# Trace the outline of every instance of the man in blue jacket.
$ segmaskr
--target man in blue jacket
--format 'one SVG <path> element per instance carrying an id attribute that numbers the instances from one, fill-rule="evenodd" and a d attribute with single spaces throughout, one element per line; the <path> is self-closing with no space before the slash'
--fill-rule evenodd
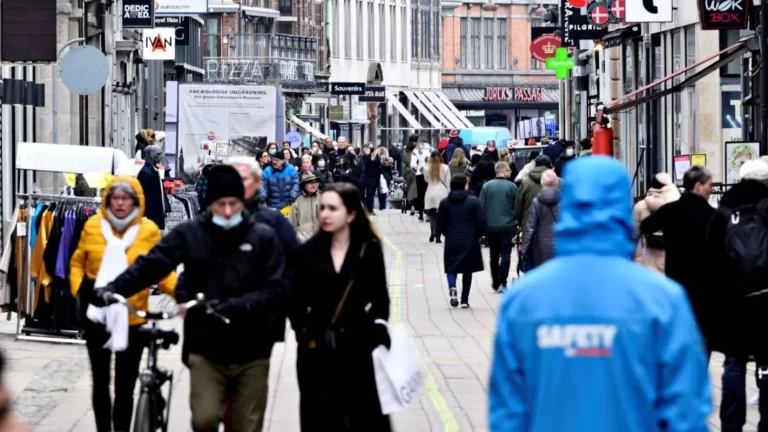
<path id="1" fill-rule="evenodd" d="M 490 386 L 490 427 L 491 431 L 542 432 L 708 432 L 707 418 L 712 408 L 707 363 L 700 335 L 685 293 L 678 283 L 632 262 L 634 232 L 629 178 L 619 162 L 607 157 L 598 156 L 573 161 L 565 173 L 559 219 L 555 227 L 555 258 L 521 278 L 506 294 L 500 307 Z"/>
<path id="2" fill-rule="evenodd" d="M 284 152 L 281 151 L 271 156 L 271 165 L 264 170 L 263 177 L 263 181 L 262 194 L 265 198 L 269 207 L 278 210 L 282 210 L 285 206 L 290 206 L 300 193 L 298 172 L 294 166 L 284 160 Z"/>

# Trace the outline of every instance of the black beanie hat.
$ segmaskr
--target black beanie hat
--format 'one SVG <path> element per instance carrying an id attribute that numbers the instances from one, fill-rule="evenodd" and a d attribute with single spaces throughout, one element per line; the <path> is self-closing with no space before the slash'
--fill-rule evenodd
<path id="1" fill-rule="evenodd" d="M 207 181 L 206 202 L 209 207 L 212 203 L 221 198 L 228 197 L 233 197 L 244 201 L 245 195 L 243 182 L 241 176 L 232 166 L 224 165 L 216 165 L 209 170 Z"/>
<path id="2" fill-rule="evenodd" d="M 553 166 L 552 161 L 548 156 L 544 155 L 539 155 L 535 160 L 535 166 L 540 167 L 540 166 L 544 166 L 550 169 L 552 169 Z"/>

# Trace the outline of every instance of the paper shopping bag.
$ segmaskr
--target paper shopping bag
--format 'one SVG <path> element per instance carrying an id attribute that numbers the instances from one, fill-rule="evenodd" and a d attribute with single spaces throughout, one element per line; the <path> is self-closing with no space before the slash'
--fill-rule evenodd
<path id="1" fill-rule="evenodd" d="M 414 403 L 425 386 L 424 378 L 418 353 L 404 325 L 388 325 L 391 344 L 389 351 L 381 345 L 372 352 L 376 383 L 383 414 L 391 414 L 406 409 Z"/>

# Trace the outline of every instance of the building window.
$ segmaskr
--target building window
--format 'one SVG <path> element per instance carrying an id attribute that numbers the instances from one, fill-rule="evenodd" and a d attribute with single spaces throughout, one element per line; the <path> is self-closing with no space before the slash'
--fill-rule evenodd
<path id="1" fill-rule="evenodd" d="M 387 57 L 386 56 L 386 49 L 387 45 L 386 40 L 386 12 L 384 4 L 379 4 L 379 34 L 380 60 L 385 61 Z"/>
<path id="2" fill-rule="evenodd" d="M 206 21 L 206 57 L 220 57 L 220 42 L 219 17 L 209 17 Z"/>
<path id="3" fill-rule="evenodd" d="M 507 26 L 507 19 L 499 19 L 495 22 L 497 22 L 498 48 L 497 63 L 496 67 L 499 69 L 508 69 L 508 55 Z"/>
<path id="4" fill-rule="evenodd" d="M 332 40 L 331 55 L 334 57 L 340 57 L 340 39 L 339 30 L 341 26 L 339 10 L 339 0 L 332 0 L 332 26 Z"/>
<path id="5" fill-rule="evenodd" d="M 397 43 L 396 18 L 396 6 L 392 5 L 390 7 L 390 21 L 389 28 L 391 29 L 390 34 L 391 49 L 390 54 L 390 60 L 394 63 L 397 59 L 396 53 Z"/>
<path id="6" fill-rule="evenodd" d="M 292 29 L 293 23 L 289 22 L 278 22 L 277 33 L 280 34 L 291 34 L 293 33 Z"/>
<path id="7" fill-rule="evenodd" d="M 494 31 L 493 27 L 494 21 L 491 19 L 483 19 L 483 36 L 484 46 L 483 59 L 483 63 L 482 67 L 486 69 L 494 69 Z"/>
<path id="8" fill-rule="evenodd" d="M 372 2 L 367 2 L 368 18 L 367 22 L 368 32 L 368 59 L 372 60 L 375 59 L 375 28 L 374 6 Z"/>
<path id="9" fill-rule="evenodd" d="M 358 59 L 363 59 L 363 45 L 364 44 L 363 37 L 364 34 L 363 29 L 363 7 L 362 2 L 358 0 L 355 2 L 356 12 L 356 55 Z"/>
<path id="10" fill-rule="evenodd" d="M 472 57 L 470 63 L 469 68 L 474 69 L 481 69 L 481 18 L 470 18 L 471 36 L 471 44 L 470 53 Z"/>
<path id="11" fill-rule="evenodd" d="M 681 155 L 682 141 L 682 99 L 681 92 L 678 91 L 672 94 L 673 130 L 674 155 Z M 682 55 L 683 51 L 682 40 L 682 35 L 680 30 L 674 30 L 672 37 L 672 60 L 673 58 L 672 70 L 677 71 L 682 69 Z M 673 85 L 679 84 L 682 80 L 682 76 L 679 75 L 673 78 Z"/>
<path id="12" fill-rule="evenodd" d="M 624 49 L 624 53 L 623 60 L 624 58 L 623 79 L 623 86 L 624 94 L 629 94 L 634 87 L 634 51 L 633 49 L 634 43 L 627 43 L 623 45 Z"/>
<path id="13" fill-rule="evenodd" d="M 531 55 L 530 60 L 530 70 L 542 70 L 544 65 L 533 57 Z M 531 27 L 540 27 L 544 26 L 543 20 L 536 18 L 531 18 L 530 23 L 531 21 Z"/>
<path id="14" fill-rule="evenodd" d="M 686 67 L 690 66 L 696 63 L 696 51 L 695 34 L 695 30 L 694 26 L 690 26 L 685 29 L 686 47 L 685 55 L 686 59 Z M 693 68 L 685 73 L 687 78 L 694 74 L 696 68 Z"/>
<path id="15" fill-rule="evenodd" d="M 720 50 L 724 50 L 738 42 L 740 38 L 740 30 L 731 30 L 720 31 Z M 741 71 L 740 62 L 740 58 L 736 58 L 723 67 L 721 69 L 721 76 L 730 76 L 735 77 L 739 75 Z"/>
<path id="16" fill-rule="evenodd" d="M 440 48 L 441 38 L 440 27 L 440 23 L 439 2 L 438 5 L 433 7 L 433 12 L 434 38 L 434 42 L 433 59 L 439 60 L 441 51 Z"/>
<path id="17" fill-rule="evenodd" d="M 469 31 L 468 30 L 469 25 L 468 18 L 460 18 L 460 58 L 459 64 L 462 69 L 467 69 L 468 65 L 469 51 L 468 37 Z"/>
<path id="18" fill-rule="evenodd" d="M 351 27 L 351 4 L 350 0 L 344 0 L 344 20 L 343 27 L 347 30 L 343 32 L 345 33 L 344 42 L 344 50 L 346 58 L 351 58 L 352 54 L 352 50 L 351 33 L 349 30 Z"/>
<path id="19" fill-rule="evenodd" d="M 412 52 L 411 59 L 418 59 L 418 27 L 418 11 L 417 4 L 416 0 L 412 0 L 411 7 L 411 42 Z"/>
<path id="20" fill-rule="evenodd" d="M 279 4 L 278 9 L 281 15 L 286 16 L 291 16 L 293 15 L 292 10 L 291 0 L 279 0 Z"/>
<path id="21" fill-rule="evenodd" d="M 401 39 L 402 37 L 401 44 L 401 58 L 400 60 L 404 62 L 407 61 L 408 36 L 406 28 L 408 23 L 407 16 L 407 7 L 401 7 Z"/>

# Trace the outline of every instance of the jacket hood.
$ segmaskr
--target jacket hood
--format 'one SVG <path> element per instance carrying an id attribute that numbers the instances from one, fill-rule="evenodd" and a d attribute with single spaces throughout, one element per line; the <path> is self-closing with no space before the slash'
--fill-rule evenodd
<path id="1" fill-rule="evenodd" d="M 659 189 L 650 188 L 644 200 L 652 214 L 665 204 L 678 200 L 681 196 L 679 191 L 675 185 L 671 184 L 668 184 Z"/>
<path id="2" fill-rule="evenodd" d="M 132 223 L 133 224 L 141 220 L 145 214 L 145 196 L 140 183 L 137 178 L 129 176 L 115 176 L 106 186 L 102 191 L 101 210 L 101 214 L 108 220 L 107 212 L 108 204 L 108 194 L 112 186 L 117 183 L 126 183 L 134 190 L 138 198 L 139 204 L 139 212 L 136 218 Z"/>
<path id="3" fill-rule="evenodd" d="M 448 200 L 453 203 L 462 203 L 468 198 L 469 194 L 467 191 L 459 190 L 457 191 L 453 191 L 449 192 L 448 196 Z"/>
<path id="4" fill-rule="evenodd" d="M 560 200 L 560 190 L 557 188 L 545 188 L 538 194 L 538 200 L 543 204 L 548 207 L 552 207 L 558 204 Z"/>
<path id="5" fill-rule="evenodd" d="M 633 254 L 634 246 L 633 240 L 634 230 L 632 215 L 633 204 L 631 196 L 629 178 L 623 166 L 615 159 L 603 156 L 595 156 L 588 158 L 578 159 L 570 163 L 565 173 L 560 204 L 560 215 L 555 227 L 555 256 L 564 256 L 589 254 L 630 258 Z"/>
<path id="6" fill-rule="evenodd" d="M 532 181 L 537 184 L 541 184 L 541 178 L 543 173 L 549 169 L 551 169 L 544 166 L 541 166 L 537 167 L 533 167 L 528 174 L 528 178 Z"/>

